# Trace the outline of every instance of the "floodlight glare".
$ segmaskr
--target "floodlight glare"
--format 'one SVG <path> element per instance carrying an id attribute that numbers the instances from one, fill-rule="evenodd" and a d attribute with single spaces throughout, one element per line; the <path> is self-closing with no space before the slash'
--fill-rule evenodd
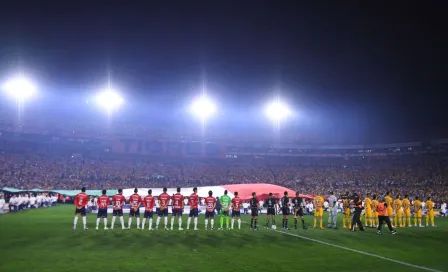
<path id="1" fill-rule="evenodd" d="M 291 111 L 288 106 L 279 101 L 275 101 L 275 102 L 270 103 L 266 108 L 265 112 L 268 118 L 269 118 L 273 121 L 280 121 L 290 116 L 291 115 Z"/>
<path id="2" fill-rule="evenodd" d="M 23 77 L 18 77 L 8 81 L 4 84 L 2 89 L 4 90 L 7 95 L 13 98 L 18 101 L 23 101 L 29 98 L 35 94 L 36 88 L 34 84 L 29 80 Z"/>
<path id="3" fill-rule="evenodd" d="M 116 91 L 108 89 L 97 94 L 95 98 L 96 103 L 102 108 L 107 110 L 108 111 L 119 108 L 124 102 L 124 100 Z"/>
<path id="4" fill-rule="evenodd" d="M 191 112 L 196 116 L 203 120 L 204 120 L 210 117 L 216 112 L 217 108 L 215 104 L 208 98 L 205 96 L 201 96 L 192 103 L 190 107 Z"/>

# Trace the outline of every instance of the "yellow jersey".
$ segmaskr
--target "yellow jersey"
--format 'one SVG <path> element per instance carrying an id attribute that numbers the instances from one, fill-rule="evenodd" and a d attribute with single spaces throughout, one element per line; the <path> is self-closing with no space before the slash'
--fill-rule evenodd
<path id="1" fill-rule="evenodd" d="M 379 202 L 377 200 L 373 200 L 372 203 L 372 208 L 375 213 L 377 210 L 377 209 Z"/>
<path id="2" fill-rule="evenodd" d="M 323 205 L 324 201 L 323 197 L 319 196 L 316 196 L 314 199 L 314 205 L 316 209 L 321 209 Z"/>
<path id="3" fill-rule="evenodd" d="M 406 210 L 410 209 L 410 203 L 409 199 L 405 198 L 404 198 L 402 202 L 403 209 Z"/>
<path id="4" fill-rule="evenodd" d="M 425 207 L 428 212 L 433 211 L 434 206 L 434 202 L 430 200 L 429 200 L 425 203 Z"/>
<path id="5" fill-rule="evenodd" d="M 401 209 L 402 205 L 402 201 L 400 199 L 396 199 L 395 201 L 394 199 L 393 206 L 394 210 L 397 211 Z"/>
<path id="6" fill-rule="evenodd" d="M 372 200 L 369 198 L 365 198 L 364 201 L 364 206 L 366 210 L 371 210 L 372 208 Z"/>
<path id="7" fill-rule="evenodd" d="M 422 206 L 422 204 L 420 200 L 415 200 L 413 204 L 414 208 L 415 213 L 416 212 L 421 210 Z"/>
<path id="8" fill-rule="evenodd" d="M 386 196 L 385 199 L 385 201 L 388 207 L 391 208 L 392 207 L 392 203 L 393 201 L 391 197 L 390 196 Z"/>
<path id="9" fill-rule="evenodd" d="M 343 199 L 343 208 L 346 209 L 350 209 L 350 201 L 347 199 Z"/>

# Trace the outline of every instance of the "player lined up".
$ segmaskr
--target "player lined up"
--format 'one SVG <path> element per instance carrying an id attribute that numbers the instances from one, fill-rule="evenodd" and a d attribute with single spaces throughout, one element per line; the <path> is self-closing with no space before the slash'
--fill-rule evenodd
<path id="1" fill-rule="evenodd" d="M 143 198 L 138 194 L 138 189 L 135 189 L 133 194 L 129 197 L 130 209 L 128 223 L 126 227 L 123 216 L 123 207 L 126 202 L 122 189 L 119 189 L 117 194 L 113 196 L 111 202 L 104 189 L 102 194 L 97 200 L 98 210 L 95 230 L 98 230 L 102 218 L 104 223 L 104 229 L 108 231 L 107 214 L 108 205 L 112 204 L 112 221 L 109 229 L 114 229 L 117 216 L 119 217 L 122 230 L 131 229 L 133 218 L 136 218 L 136 229 L 144 229 L 148 219 L 148 229 L 153 231 L 153 224 L 154 210 L 156 203 L 156 199 L 152 194 L 152 190 L 148 190 L 148 195 Z M 162 218 L 164 219 L 164 230 L 174 230 L 175 219 L 178 218 L 178 225 L 179 230 L 183 230 L 182 225 L 182 214 L 184 207 L 184 196 L 180 193 L 181 189 L 177 187 L 177 193 L 170 197 L 167 193 L 167 188 L 163 188 L 163 193 L 158 196 L 158 215 L 154 229 L 158 229 Z M 227 230 L 234 229 L 235 221 L 238 223 L 238 229 L 241 229 L 241 222 L 240 211 L 243 201 L 235 191 L 233 199 L 228 196 L 227 190 L 225 190 L 223 195 L 220 199 L 222 210 L 220 217 L 220 225 L 219 230 L 223 230 L 225 221 Z M 76 230 L 77 222 L 80 214 L 82 217 L 84 229 L 87 230 L 86 221 L 86 206 L 90 197 L 86 195 L 84 187 L 81 191 L 74 199 L 76 208 L 73 229 Z M 190 212 L 187 224 L 187 230 L 190 229 L 191 219 L 194 218 L 194 230 L 198 230 L 199 198 L 196 187 L 187 200 L 190 207 Z M 214 230 L 214 219 L 217 200 L 209 190 L 208 195 L 204 200 L 206 209 L 205 214 L 205 230 L 207 230 L 210 222 L 210 229 Z M 277 200 L 270 193 L 266 203 L 268 207 L 268 216 L 266 222 L 267 229 L 270 223 L 272 228 L 275 228 L 275 216 L 279 207 Z M 302 228 L 306 228 L 303 216 L 303 210 L 304 202 L 297 192 L 296 198 L 292 199 L 292 204 L 294 211 L 294 225 L 297 230 L 297 226 L 298 216 L 302 221 Z M 256 193 L 252 193 L 252 198 L 249 203 L 251 210 L 251 221 L 250 228 L 254 230 L 258 230 L 258 214 L 260 205 L 256 197 Z M 281 205 L 283 213 L 283 228 L 288 230 L 289 204 L 288 194 L 286 191 L 281 201 Z M 168 206 L 171 199 L 172 201 L 172 207 L 171 228 L 168 228 Z M 144 216 L 140 225 L 140 208 L 141 204 L 144 208 Z M 230 210 L 231 211 L 231 224 L 230 221 Z"/>
<path id="2" fill-rule="evenodd" d="M 130 209 L 128 223 L 126 228 L 123 217 L 123 205 L 127 202 L 120 188 L 117 194 L 113 196 L 111 202 L 106 194 L 106 190 L 102 190 L 102 196 L 97 198 L 98 213 L 96 223 L 96 229 L 98 229 L 102 218 L 104 223 L 104 229 L 108 230 L 107 217 L 107 208 L 111 203 L 113 207 L 112 215 L 111 230 L 115 225 L 116 218 L 118 215 L 122 229 L 130 229 L 135 216 L 137 229 L 144 229 L 147 221 L 149 230 L 153 230 L 153 211 L 156 205 L 156 199 L 152 194 L 152 190 L 148 190 L 148 195 L 142 199 L 136 188 L 129 199 Z M 417 196 L 412 205 L 407 194 L 402 200 L 399 194 L 394 201 L 388 192 L 384 200 L 386 211 L 381 214 L 387 214 L 392 227 L 407 227 L 416 226 L 422 227 L 422 204 Z M 283 218 L 282 223 L 283 229 L 288 230 L 289 213 L 292 207 L 294 218 L 294 228 L 298 229 L 298 220 L 300 216 L 303 229 L 306 229 L 303 210 L 305 202 L 296 192 L 296 197 L 290 200 L 286 191 L 279 202 L 271 193 L 265 201 L 267 207 L 266 228 L 275 228 L 275 214 L 281 209 Z M 167 193 L 167 188 L 163 188 L 163 193 L 159 195 L 157 201 L 159 209 L 155 229 L 159 228 L 161 219 L 164 218 L 164 230 L 173 230 L 176 218 L 179 230 L 183 230 L 182 225 L 182 215 L 184 207 L 184 196 L 180 193 L 181 189 L 177 187 L 177 193 L 170 197 Z M 223 230 L 225 225 L 227 230 L 234 229 L 234 222 L 238 221 L 238 228 L 241 228 L 240 210 L 243 202 L 235 191 L 233 199 L 229 197 L 226 190 L 219 200 L 222 208 L 220 215 L 220 225 L 219 230 Z M 367 194 L 364 200 L 365 216 L 365 227 L 378 227 L 380 223 L 378 210 L 379 204 L 376 195 Z M 76 229 L 78 218 L 81 214 L 84 229 L 87 229 L 86 222 L 86 206 L 90 199 L 85 193 L 85 187 L 81 191 L 74 199 L 76 208 L 73 229 Z M 196 187 L 188 199 L 188 204 L 191 208 L 187 223 L 187 229 L 189 229 L 193 217 L 194 230 L 198 230 L 199 198 Z M 204 199 L 206 208 L 205 215 L 205 229 L 214 229 L 214 218 L 217 201 L 210 190 L 209 196 Z M 324 199 L 319 193 L 313 201 L 315 207 L 314 220 L 315 229 L 319 220 L 319 227 L 323 230 L 323 209 Z M 251 219 L 250 228 L 258 231 L 258 216 L 260 205 L 254 192 L 249 203 L 251 211 Z M 352 226 L 350 217 L 351 209 L 353 205 L 348 198 L 343 197 L 342 201 L 343 215 L 343 227 Z M 337 198 L 332 194 L 329 199 L 330 206 L 329 227 L 336 227 L 337 210 L 336 206 Z M 429 197 L 424 207 L 427 209 L 426 226 L 434 226 L 434 204 Z M 168 226 L 168 205 L 172 200 L 172 212 L 170 228 Z M 144 207 L 144 215 L 140 225 L 140 206 Z M 411 207 L 414 207 L 414 226 L 411 222 Z"/>
<path id="3" fill-rule="evenodd" d="M 417 196 L 412 204 L 407 194 L 402 198 L 398 194 L 394 200 L 388 191 L 384 199 L 387 209 L 387 214 L 392 227 L 423 227 L 422 220 L 422 203 Z M 379 203 L 378 199 L 376 195 L 371 196 L 368 192 L 364 200 L 365 216 L 365 226 L 373 228 L 378 227 L 379 223 L 378 207 Z M 426 219 L 426 226 L 431 226 L 435 227 L 434 220 L 434 203 L 429 196 L 424 206 L 427 212 Z M 346 228 L 351 225 L 350 215 L 352 204 L 348 198 L 343 198 L 342 202 L 344 215 L 343 220 L 343 227 Z M 414 223 L 411 222 L 411 207 L 414 211 Z"/>

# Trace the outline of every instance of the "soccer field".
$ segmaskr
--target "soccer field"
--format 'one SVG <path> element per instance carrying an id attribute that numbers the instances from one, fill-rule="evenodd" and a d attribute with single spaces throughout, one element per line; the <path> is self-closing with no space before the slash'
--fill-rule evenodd
<path id="1" fill-rule="evenodd" d="M 72 230 L 74 206 L 70 205 L 60 205 L 57 207 L 47 208 L 0 216 L 0 271 L 56 271 L 60 272 L 69 271 L 210 271 L 300 271 L 310 270 L 331 271 L 447 271 L 448 220 L 436 218 L 437 228 L 416 228 L 398 229 L 398 235 L 390 235 L 386 229 L 381 237 L 372 229 L 362 232 L 351 233 L 345 229 L 327 229 L 289 230 L 286 235 L 280 227 L 276 231 L 264 229 L 265 215 L 260 216 L 260 228 L 258 232 L 250 230 L 248 224 L 243 224 L 242 230 L 226 231 L 216 231 L 219 216 L 215 218 L 215 231 L 203 230 L 204 217 L 200 217 L 200 231 L 153 231 L 132 229 L 124 231 L 116 227 L 120 224 L 117 219 L 115 230 L 94 230 L 96 215 L 88 215 L 88 231 L 83 231 L 80 219 L 77 232 Z M 312 216 L 306 216 L 305 221 L 312 226 Z M 281 226 L 281 218 L 277 216 L 277 226 Z M 244 216 L 243 221 L 248 222 L 251 218 Z"/>

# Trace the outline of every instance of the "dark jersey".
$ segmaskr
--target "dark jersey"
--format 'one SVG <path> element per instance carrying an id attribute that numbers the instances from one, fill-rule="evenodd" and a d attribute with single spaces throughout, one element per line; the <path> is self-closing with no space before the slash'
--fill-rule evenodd
<path id="1" fill-rule="evenodd" d="M 285 196 L 283 198 L 282 196 L 281 202 L 281 206 L 284 207 L 288 207 L 289 205 L 289 198 Z"/>
<path id="2" fill-rule="evenodd" d="M 268 198 L 268 200 L 267 198 L 265 202 L 267 207 L 268 208 L 275 208 L 275 206 L 277 203 L 277 199 L 273 198 Z"/>
<path id="3" fill-rule="evenodd" d="M 297 197 L 296 197 L 292 199 L 292 204 L 295 209 L 297 209 L 301 208 L 303 200 L 301 199 L 303 198 Z"/>
<path id="4" fill-rule="evenodd" d="M 258 206 L 258 202 L 256 198 L 252 198 L 250 201 L 250 207 L 253 208 L 257 208 Z"/>

